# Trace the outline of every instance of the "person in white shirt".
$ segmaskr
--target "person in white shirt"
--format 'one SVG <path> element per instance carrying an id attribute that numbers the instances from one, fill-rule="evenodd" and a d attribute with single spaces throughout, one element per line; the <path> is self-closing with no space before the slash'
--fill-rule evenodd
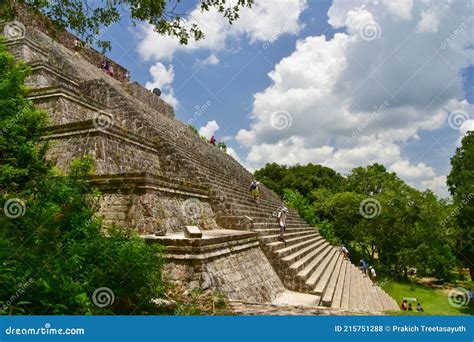
<path id="1" fill-rule="evenodd" d="M 284 238 L 284 233 L 286 229 L 286 220 L 289 210 L 288 212 L 288 208 L 284 207 L 282 207 L 279 211 L 277 216 L 278 218 L 278 222 L 280 229 L 280 235 L 279 239 L 285 243 L 286 245 L 286 242 Z"/>
<path id="2" fill-rule="evenodd" d="M 375 269 L 371 266 L 369 267 L 370 277 L 372 281 L 374 287 L 376 284 L 376 274 Z"/>
<path id="3" fill-rule="evenodd" d="M 342 245 L 341 249 L 341 253 L 343 253 L 344 257 L 344 259 L 348 259 L 348 256 L 349 252 L 347 248 L 346 249 L 345 245 Z"/>

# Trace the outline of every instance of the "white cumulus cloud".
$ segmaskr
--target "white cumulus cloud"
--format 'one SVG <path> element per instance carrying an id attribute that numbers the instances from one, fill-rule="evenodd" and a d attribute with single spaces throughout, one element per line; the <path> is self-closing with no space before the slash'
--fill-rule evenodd
<path id="1" fill-rule="evenodd" d="M 364 166 L 375 162 L 382 163 L 412 184 L 422 189 L 431 184 L 439 195 L 446 195 L 445 186 L 440 183 L 443 178 L 431 166 L 421 163 L 412 164 L 402 154 L 401 145 L 417 143 L 419 130 L 436 130 L 446 124 L 448 113 L 459 108 L 472 113 L 473 107 L 464 100 L 462 70 L 473 64 L 472 46 L 474 38 L 466 28 L 443 46 L 443 42 L 459 28 L 469 12 L 468 4 L 446 1 L 419 2 L 409 1 L 335 0 L 328 12 L 329 23 L 336 28 L 345 28 L 346 33 L 337 33 L 331 40 L 324 36 L 310 36 L 298 41 L 294 52 L 280 61 L 268 75 L 272 82 L 265 90 L 255 94 L 250 127 L 239 131 L 235 140 L 249 150 L 243 162 L 251 169 L 259 168 L 269 161 L 288 164 L 314 162 L 324 164 L 345 173 L 358 166 Z M 275 129 L 272 119 L 275 112 L 285 112 L 291 115 L 291 124 L 283 129 Z M 450 20 L 441 20 L 445 15 Z"/>
<path id="2" fill-rule="evenodd" d="M 178 101 L 174 95 L 174 91 L 172 87 L 172 83 L 175 77 L 174 70 L 173 66 L 171 64 L 168 69 L 163 63 L 157 62 L 150 69 L 150 73 L 153 79 L 153 82 L 147 82 L 145 85 L 146 88 L 151 90 L 155 88 L 159 88 L 162 92 L 161 97 L 162 99 L 174 107 L 178 105 Z"/>
<path id="3" fill-rule="evenodd" d="M 215 65 L 219 64 L 220 60 L 216 54 L 212 53 L 210 56 L 203 60 L 198 61 L 199 64 L 204 65 Z"/>
<path id="4" fill-rule="evenodd" d="M 209 139 L 210 138 L 214 135 L 217 130 L 219 130 L 219 127 L 216 121 L 214 120 L 210 121 L 209 120 L 205 127 L 204 126 L 199 129 L 199 134 Z"/>
<path id="5" fill-rule="evenodd" d="M 239 14 L 240 18 L 232 25 L 219 13 L 213 8 L 208 12 L 202 12 L 199 3 L 196 8 L 189 13 L 189 19 L 184 21 L 184 25 L 191 26 L 195 22 L 205 34 L 205 39 L 196 42 L 191 39 L 187 45 L 180 45 L 176 38 L 158 35 L 151 25 L 139 25 L 137 34 L 139 42 L 138 51 L 143 58 L 156 60 L 171 59 L 176 52 L 181 51 L 207 50 L 216 51 L 225 49 L 227 39 L 245 37 L 252 42 L 261 41 L 275 41 L 282 34 L 296 34 L 300 32 L 302 24 L 299 20 L 299 16 L 306 8 L 307 0 L 285 0 L 283 1 L 256 1 L 251 9 L 245 8 L 241 9 Z"/>

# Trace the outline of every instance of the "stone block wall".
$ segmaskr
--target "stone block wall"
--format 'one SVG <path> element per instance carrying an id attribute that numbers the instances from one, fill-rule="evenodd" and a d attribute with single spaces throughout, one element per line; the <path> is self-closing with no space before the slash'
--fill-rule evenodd
<path id="1" fill-rule="evenodd" d="M 106 113 L 89 103 L 74 94 L 58 89 L 59 90 L 47 91 L 36 91 L 29 97 L 34 100 L 36 108 L 48 111 L 49 123 L 51 125 L 62 125 L 77 122 L 79 121 L 92 120 L 100 114 L 112 118 L 111 114 Z"/>
<path id="2" fill-rule="evenodd" d="M 280 280 L 263 253 L 258 246 L 202 261 L 196 260 L 190 261 L 170 260 L 165 267 L 165 272 L 174 283 L 187 287 L 220 292 L 230 299 L 251 302 L 270 302 L 276 298 L 278 294 L 284 291 L 284 287 Z"/>
<path id="3" fill-rule="evenodd" d="M 56 161 L 58 168 L 66 172 L 74 159 L 88 155 L 94 156 L 96 166 L 95 171 L 96 174 L 108 174 L 134 172 L 148 172 L 156 174 L 161 174 L 160 162 L 158 157 L 153 149 L 137 143 L 125 142 L 119 137 L 110 135 L 103 131 L 87 132 L 82 133 L 72 132 L 67 136 L 63 135 L 58 139 L 51 140 L 48 158 Z"/>
<path id="4" fill-rule="evenodd" d="M 114 224 L 125 227 L 133 227 L 138 233 L 143 235 L 150 234 L 163 235 L 183 231 L 186 225 L 196 225 L 203 230 L 218 229 L 210 204 L 197 198 L 189 198 L 177 196 L 162 192 L 157 194 L 146 193 L 142 194 L 107 193 L 102 196 L 100 201 L 99 212 L 104 218 L 106 224 Z"/>

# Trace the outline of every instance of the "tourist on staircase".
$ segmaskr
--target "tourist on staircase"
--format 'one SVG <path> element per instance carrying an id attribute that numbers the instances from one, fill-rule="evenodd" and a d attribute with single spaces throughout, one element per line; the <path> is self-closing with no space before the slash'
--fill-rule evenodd
<path id="1" fill-rule="evenodd" d="M 73 43 L 74 50 L 76 55 L 78 55 L 79 51 L 80 51 L 81 45 L 80 41 L 76 38 L 75 39 Z"/>
<path id="2" fill-rule="evenodd" d="M 259 186 L 260 183 L 256 180 L 253 180 L 250 185 L 250 192 L 253 197 L 255 203 L 258 203 L 260 195 L 260 191 Z"/>
<path id="3" fill-rule="evenodd" d="M 104 58 L 101 63 L 101 70 L 107 73 L 109 72 L 109 65 L 108 61 Z"/>
<path id="4" fill-rule="evenodd" d="M 364 275 L 364 277 L 366 276 L 367 272 L 367 264 L 365 259 L 362 259 L 361 262 L 362 265 L 361 269 Z"/>
<path id="5" fill-rule="evenodd" d="M 288 208 L 287 208 L 283 206 L 279 211 L 277 216 L 277 220 L 280 228 L 280 234 L 279 239 L 285 243 L 286 246 L 286 241 L 284 238 L 284 233 L 286 229 L 286 221 L 288 214 Z"/>
<path id="6" fill-rule="evenodd" d="M 112 77 L 114 77 L 114 70 L 112 65 L 109 65 L 108 71 L 108 75 Z"/>
<path id="7" fill-rule="evenodd" d="M 370 276 L 371 281 L 372 279 L 373 286 L 377 285 L 376 284 L 376 274 L 375 270 L 371 265 L 369 268 Z"/>
<path id="8" fill-rule="evenodd" d="M 349 256 L 348 258 L 349 252 L 345 245 L 342 245 L 341 250 L 342 255 L 343 253 L 344 259 L 349 260 Z"/>
<path id="9" fill-rule="evenodd" d="M 216 139 L 214 135 L 213 135 L 210 140 L 210 143 L 215 146 L 216 144 Z"/>

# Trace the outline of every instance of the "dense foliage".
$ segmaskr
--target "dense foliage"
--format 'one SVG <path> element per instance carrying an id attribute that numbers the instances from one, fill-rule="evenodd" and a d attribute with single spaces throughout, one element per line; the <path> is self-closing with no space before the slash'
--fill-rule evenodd
<path id="1" fill-rule="evenodd" d="M 456 208 L 454 212 L 457 223 L 461 231 L 457 244 L 458 255 L 462 263 L 470 268 L 471 279 L 474 279 L 474 131 L 469 131 L 462 141 L 461 145 L 456 151 L 451 160 L 452 169 L 447 179 L 447 183 L 450 191 L 453 196 Z"/>
<path id="2" fill-rule="evenodd" d="M 257 178 L 282 196 L 290 206 L 296 208 L 301 216 L 310 224 L 318 227 L 321 234 L 333 244 L 347 244 L 352 261 L 358 264 L 363 257 L 381 273 L 394 277 L 406 277 L 410 268 L 417 268 L 419 273 L 447 279 L 452 278 L 458 262 L 456 248 L 461 233 L 454 220 L 448 219 L 455 207 L 445 200 L 440 200 L 429 190 L 422 192 L 410 187 L 394 173 L 388 172 L 382 165 L 376 164 L 364 168 L 358 167 L 345 177 L 326 167 L 313 165 L 287 167 L 274 164 L 269 164 L 255 173 Z"/>
<path id="3" fill-rule="evenodd" d="M 0 215 L 0 314 L 80 314 L 103 313 L 134 313 L 149 312 L 152 299 L 162 296 L 161 267 L 163 263 L 161 247 L 150 246 L 130 231 L 111 227 L 104 233 L 101 229 L 101 221 L 94 216 L 98 194 L 90 187 L 89 179 L 94 163 L 89 157 L 74 161 L 68 176 L 60 176 L 45 159 L 47 145 L 43 139 L 47 122 L 47 113 L 35 110 L 30 101 L 25 99 L 26 89 L 22 84 L 30 69 L 23 63 L 15 63 L 14 58 L 6 52 L 4 44 L 0 41 L 0 142 L 0 205 L 3 211 Z M 94 291 L 102 287 L 109 288 L 114 300 L 108 299 L 110 305 L 100 308 L 104 298 L 93 297 Z"/>
<path id="4" fill-rule="evenodd" d="M 275 163 L 268 164 L 263 168 L 255 172 L 256 177 L 266 185 L 270 187 L 280 195 L 283 195 L 284 189 L 291 189 L 297 191 L 301 194 L 306 197 L 315 189 L 320 188 L 341 189 L 344 179 L 342 176 L 330 168 L 319 165 L 309 164 L 305 166 L 298 165 L 290 167 L 282 166 Z"/>
<path id="5" fill-rule="evenodd" d="M 1 10 L 5 14 L 14 12 L 16 3 L 31 5 L 31 8 L 47 16 L 58 28 L 67 28 L 79 34 L 84 41 L 90 44 L 95 43 L 104 49 L 110 49 L 110 42 L 100 40 L 101 32 L 111 25 L 120 21 L 122 16 L 125 12 L 134 23 L 145 22 L 153 26 L 154 30 L 160 34 L 176 37 L 181 44 L 187 44 L 190 39 L 197 41 L 203 38 L 205 34 L 197 24 L 190 24 L 186 22 L 187 13 L 179 13 L 177 7 L 183 0 L 116 0 L 112 1 L 108 0 L 89 1 L 85 0 L 60 0 L 56 1 L 44 0 L 8 0 L 3 2 Z M 244 7 L 251 7 L 253 0 L 237 0 L 232 2 L 224 0 L 200 0 L 200 11 L 207 12 L 214 10 L 222 14 L 231 24 L 239 18 L 239 10 Z"/>

